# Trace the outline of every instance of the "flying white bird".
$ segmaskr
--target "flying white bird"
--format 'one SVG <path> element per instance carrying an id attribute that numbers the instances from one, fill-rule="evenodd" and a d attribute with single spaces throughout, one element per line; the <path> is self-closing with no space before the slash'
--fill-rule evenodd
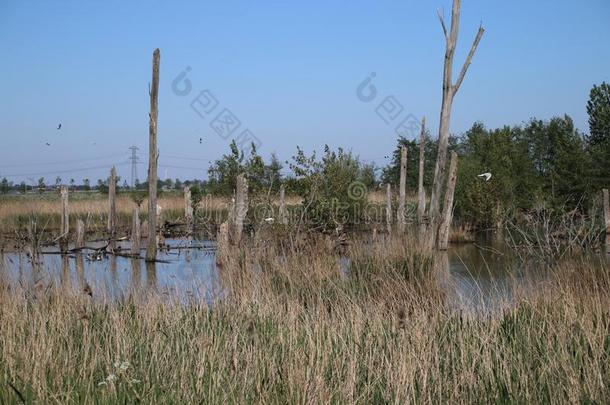
<path id="1" fill-rule="evenodd" d="M 274 222 L 274 218 L 270 217 L 266 218 L 263 220 L 267 223 L 272 223 Z"/>
<path id="2" fill-rule="evenodd" d="M 489 180 L 492 176 L 492 174 L 488 172 L 487 173 L 483 173 L 477 176 L 478 177 L 484 177 L 485 179 L 485 181 L 489 181 Z"/>

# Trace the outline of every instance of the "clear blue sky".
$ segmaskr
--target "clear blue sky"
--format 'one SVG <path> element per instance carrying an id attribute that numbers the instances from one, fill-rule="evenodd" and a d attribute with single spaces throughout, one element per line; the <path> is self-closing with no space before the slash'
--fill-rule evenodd
<path id="1" fill-rule="evenodd" d="M 209 89 L 220 103 L 213 115 L 228 107 L 242 123 L 238 131 L 248 128 L 262 143 L 260 150 L 265 157 L 276 151 L 282 160 L 290 159 L 298 144 L 308 150 L 321 150 L 325 143 L 350 149 L 361 157 L 383 166 L 397 139 L 393 129 L 374 112 L 380 99 L 391 94 L 404 106 L 404 113 L 427 117 L 432 134 L 436 135 L 440 102 L 444 41 L 435 11 L 442 6 L 449 19 L 451 0 L 421 1 L 198 1 L 189 2 L 61 1 L 4 1 L 0 2 L 0 48 L 3 52 L 0 80 L 0 177 L 8 174 L 13 182 L 44 175 L 49 183 L 59 174 L 64 180 L 106 177 L 110 165 L 116 162 L 119 175 L 129 179 L 128 146 L 139 145 L 143 163 L 139 165 L 139 178 L 146 179 L 145 155 L 148 145 L 148 84 L 151 78 L 151 57 L 154 47 L 161 49 L 161 78 L 159 108 L 160 177 L 203 178 L 209 162 L 227 151 L 229 140 L 222 139 L 210 127 L 211 116 L 202 119 L 190 108 L 190 102 L 201 90 Z M 490 127 L 520 123 L 532 117 L 544 119 L 568 113 L 582 131 L 587 132 L 586 102 L 591 85 L 610 80 L 610 2 L 606 0 L 570 1 L 566 0 L 506 1 L 463 0 L 460 39 L 455 69 L 459 69 L 481 20 L 487 30 L 466 78 L 455 100 L 451 130 L 458 135 L 480 120 Z M 374 102 L 364 103 L 356 97 L 356 87 L 371 71 L 376 73 L 375 83 L 379 96 Z M 192 94 L 182 97 L 172 93 L 172 79 L 189 65 Z"/>

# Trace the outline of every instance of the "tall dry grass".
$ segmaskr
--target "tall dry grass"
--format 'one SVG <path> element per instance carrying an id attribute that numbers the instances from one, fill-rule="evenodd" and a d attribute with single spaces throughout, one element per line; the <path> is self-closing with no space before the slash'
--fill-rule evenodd
<path id="1" fill-rule="evenodd" d="M 610 399 L 610 279 L 607 266 L 601 268 L 584 261 L 566 262 L 552 269 L 552 276 L 535 294 L 525 295 L 503 312 L 474 317 L 450 310 L 436 280 L 443 276 L 437 266 L 438 256 L 421 253 L 411 239 L 385 239 L 372 244 L 355 242 L 348 248 L 351 261 L 347 274 L 341 271 L 335 245 L 318 237 L 295 241 L 262 236 L 243 249 L 232 252 L 222 263 L 219 276 L 228 293 L 212 307 L 197 302 L 190 305 L 170 304 L 158 296 L 134 297 L 118 305 L 90 299 L 86 294 L 70 294 L 58 287 L 33 291 L 3 287 L 0 292 L 0 403 L 17 403 L 21 395 L 26 403 L 105 403 L 109 402 L 182 403 L 205 402 L 323 403 L 330 402 L 355 403 L 602 403 Z"/>

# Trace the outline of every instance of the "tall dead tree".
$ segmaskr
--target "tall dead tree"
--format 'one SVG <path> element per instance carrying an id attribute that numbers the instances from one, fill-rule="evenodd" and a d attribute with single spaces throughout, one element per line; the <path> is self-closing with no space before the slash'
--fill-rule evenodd
<path id="1" fill-rule="evenodd" d="M 419 147 L 419 160 L 418 183 L 418 196 L 417 217 L 417 221 L 419 225 L 423 224 L 426 205 L 425 198 L 424 180 L 425 162 L 425 129 L 426 121 L 425 117 L 422 118 L 420 138 Z"/>
<path id="2" fill-rule="evenodd" d="M 604 196 L 604 220 L 606 227 L 606 253 L 610 254 L 610 196 L 608 196 L 608 189 L 606 188 L 601 192 Z"/>
<path id="3" fill-rule="evenodd" d="M 458 158 L 456 153 L 452 150 L 448 179 L 443 208 L 443 213 L 439 229 L 438 244 L 438 248 L 441 250 L 446 250 L 448 246 L 448 241 L 453 213 L 453 204 L 454 194 L 457 178 L 457 168 Z"/>
<path id="4" fill-rule="evenodd" d="M 150 87 L 149 138 L 149 156 L 148 179 L 149 190 L 148 205 L 148 236 L 147 243 L 146 260 L 153 261 L 156 259 L 157 247 L 156 237 L 157 219 L 157 163 L 158 159 L 157 136 L 158 101 L 159 79 L 160 55 L 159 49 L 155 49 L 153 53 L 152 68 L 152 83 Z"/>
<path id="5" fill-rule="evenodd" d="M 430 203 L 429 213 L 430 221 L 428 237 L 430 246 L 435 245 L 438 228 L 440 208 L 440 201 L 442 194 L 445 177 L 450 120 L 453 100 L 464 78 L 484 32 L 484 28 L 480 26 L 455 84 L 452 79 L 453 61 L 458 38 L 461 0 L 453 0 L 451 23 L 450 29 L 448 32 L 443 15 L 439 12 L 438 14 L 446 41 L 443 77 L 443 90 L 440 120 L 437 157 Z"/>
<path id="6" fill-rule="evenodd" d="M 397 221 L 399 232 L 404 232 L 406 223 L 406 186 L 407 164 L 407 148 L 404 144 L 401 147 L 400 174 L 399 187 L 399 196 L 397 212 Z"/>
<path id="7" fill-rule="evenodd" d="M 117 181 L 116 168 L 113 166 L 111 170 L 110 176 L 108 179 L 108 201 L 109 207 L 108 214 L 107 229 L 112 240 L 116 237 L 116 225 L 117 220 L 116 213 L 116 185 Z"/>

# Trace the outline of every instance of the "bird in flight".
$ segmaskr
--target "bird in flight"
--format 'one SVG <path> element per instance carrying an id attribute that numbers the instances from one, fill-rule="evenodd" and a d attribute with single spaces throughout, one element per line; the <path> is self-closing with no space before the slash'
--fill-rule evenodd
<path id="1" fill-rule="evenodd" d="M 477 176 L 478 177 L 484 177 L 485 179 L 485 181 L 489 181 L 492 176 L 492 174 L 488 172 L 484 173 L 483 173 Z"/>
<path id="2" fill-rule="evenodd" d="M 60 130 L 62 126 L 62 125 L 60 122 L 57 128 L 57 130 Z"/>
<path id="3" fill-rule="evenodd" d="M 202 139 L 201 136 L 199 139 L 199 143 L 202 144 Z"/>
<path id="4" fill-rule="evenodd" d="M 44 143 L 47 145 L 45 146 L 49 146 L 52 145 L 48 142 Z"/>

